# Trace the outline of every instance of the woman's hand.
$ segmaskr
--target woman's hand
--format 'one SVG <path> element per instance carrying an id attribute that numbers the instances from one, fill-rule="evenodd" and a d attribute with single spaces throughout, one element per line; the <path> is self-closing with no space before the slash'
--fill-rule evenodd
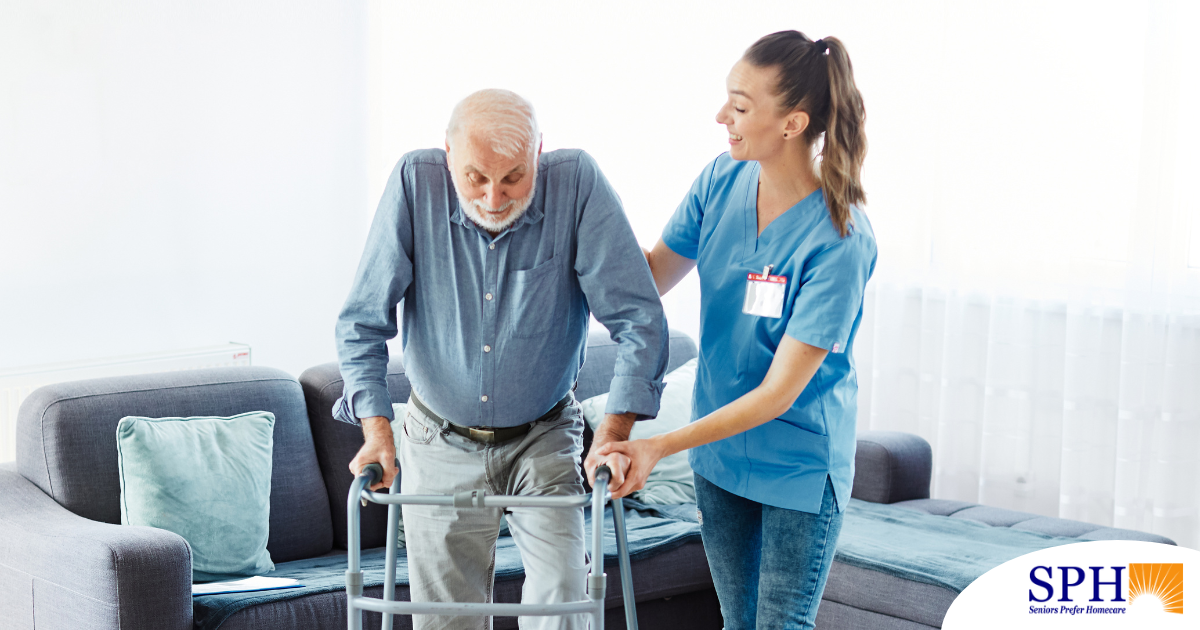
<path id="1" fill-rule="evenodd" d="M 597 452 L 597 456 L 606 457 L 613 454 L 622 454 L 629 458 L 630 464 L 623 483 L 618 489 L 612 492 L 613 498 L 621 498 L 643 488 L 650 473 L 659 460 L 668 454 L 658 437 L 628 441 L 617 441 L 605 443 Z"/>
<path id="2" fill-rule="evenodd" d="M 754 428 L 782 415 L 792 406 L 821 365 L 828 352 L 785 335 L 777 349 L 766 377 L 758 387 L 702 418 L 669 432 L 648 439 L 628 441 L 614 441 L 594 450 L 599 458 L 614 452 L 630 457 L 631 464 L 625 480 L 612 496 L 619 497 L 642 488 L 649 473 L 661 458 L 702 445 L 718 441 Z"/>

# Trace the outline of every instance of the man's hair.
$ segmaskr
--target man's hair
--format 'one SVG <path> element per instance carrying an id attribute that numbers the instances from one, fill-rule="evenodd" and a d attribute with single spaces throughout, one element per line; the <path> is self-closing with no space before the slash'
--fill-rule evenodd
<path id="1" fill-rule="evenodd" d="M 488 143 L 494 152 L 508 158 L 515 158 L 522 154 L 533 155 L 540 145 L 540 134 L 533 106 L 527 100 L 511 91 L 500 89 L 484 89 L 471 94 L 457 104 L 452 113 L 446 132 L 447 144 L 453 145 L 458 132 L 466 132 Z"/>

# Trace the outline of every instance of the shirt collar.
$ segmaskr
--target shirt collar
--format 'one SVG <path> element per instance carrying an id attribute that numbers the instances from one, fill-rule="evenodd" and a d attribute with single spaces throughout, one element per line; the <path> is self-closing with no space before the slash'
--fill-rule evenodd
<path id="1" fill-rule="evenodd" d="M 537 223 L 544 218 L 544 212 L 542 208 L 543 197 L 540 187 L 531 204 L 519 219 L 501 234 L 518 230 L 524 225 Z M 466 214 L 460 202 L 456 193 L 452 195 L 453 211 L 450 218 L 451 222 L 457 223 L 466 227 L 477 226 Z"/>

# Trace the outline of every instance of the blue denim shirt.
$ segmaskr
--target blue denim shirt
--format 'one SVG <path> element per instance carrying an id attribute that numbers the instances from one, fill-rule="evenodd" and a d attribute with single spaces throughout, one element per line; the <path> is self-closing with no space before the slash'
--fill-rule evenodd
<path id="1" fill-rule="evenodd" d="M 335 328 L 344 390 L 333 411 L 337 419 L 356 424 L 362 417 L 394 417 L 385 381 L 388 358 L 386 341 L 398 333 L 396 305 L 403 300 L 403 342 L 405 371 L 415 393 L 436 413 L 462 426 L 505 427 L 527 423 L 549 410 L 572 389 L 585 356 L 589 312 L 608 328 L 619 349 L 606 412 L 638 414 L 638 418 L 656 417 L 668 358 L 668 329 L 653 279 L 617 196 L 591 157 L 581 150 L 557 150 L 540 155 L 535 196 L 529 208 L 512 226 L 494 238 L 471 221 L 459 205 L 443 149 L 429 149 L 407 153 L 393 169 L 373 222 L 354 283 Z"/>

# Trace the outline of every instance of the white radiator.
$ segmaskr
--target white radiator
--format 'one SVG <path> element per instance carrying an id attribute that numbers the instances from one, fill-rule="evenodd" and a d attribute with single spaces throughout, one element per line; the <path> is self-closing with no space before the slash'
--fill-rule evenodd
<path id="1" fill-rule="evenodd" d="M 35 388 L 54 383 L 87 379 L 224 366 L 247 366 L 251 364 L 251 349 L 247 344 L 230 343 L 199 348 L 132 355 L 93 360 L 19 367 L 0 371 L 0 462 L 15 460 L 15 444 L 17 413 L 21 403 Z"/>

